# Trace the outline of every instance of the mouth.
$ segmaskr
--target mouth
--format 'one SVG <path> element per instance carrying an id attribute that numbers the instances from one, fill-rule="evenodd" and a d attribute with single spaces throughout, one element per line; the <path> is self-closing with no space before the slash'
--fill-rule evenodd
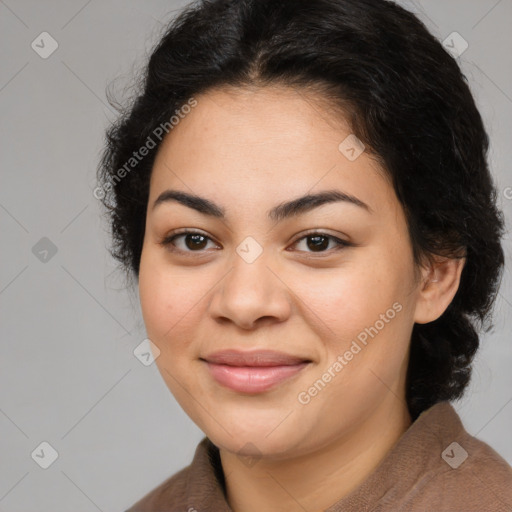
<path id="1" fill-rule="evenodd" d="M 292 378 L 313 362 L 309 359 L 280 352 L 267 350 L 251 351 L 226 350 L 214 353 L 201 359 L 207 366 L 210 376 L 221 385 L 237 392 L 253 394 L 265 392 Z"/>

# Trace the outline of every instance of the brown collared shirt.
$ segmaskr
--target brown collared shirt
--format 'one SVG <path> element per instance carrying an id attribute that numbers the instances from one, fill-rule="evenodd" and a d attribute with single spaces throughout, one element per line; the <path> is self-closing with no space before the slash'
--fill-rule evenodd
<path id="1" fill-rule="evenodd" d="M 512 512 L 512 468 L 501 456 L 488 445 L 467 433 L 450 402 L 440 402 L 421 414 L 413 423 L 364 482 L 351 492 L 329 507 L 326 512 Z M 197 447 L 192 463 L 162 483 L 143 497 L 126 512 L 232 512 L 225 495 L 225 483 L 218 449 L 206 436 Z"/>

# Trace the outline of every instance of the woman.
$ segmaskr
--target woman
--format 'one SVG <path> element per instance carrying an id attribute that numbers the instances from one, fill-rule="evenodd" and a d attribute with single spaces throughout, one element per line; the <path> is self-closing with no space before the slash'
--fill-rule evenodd
<path id="1" fill-rule="evenodd" d="M 114 255 L 137 281 L 145 326 L 159 371 L 173 395 L 205 435 L 190 466 L 159 485 L 131 507 L 129 511 L 453 511 L 512 510 L 512 469 L 492 448 L 466 433 L 450 401 L 461 397 L 467 385 L 482 326 L 489 321 L 504 262 L 501 240 L 504 228 L 486 158 L 489 140 L 467 84 L 456 62 L 413 14 L 385 0 L 215 0 L 193 3 L 172 24 L 151 55 L 140 94 L 110 130 L 98 175 L 112 225 Z"/>

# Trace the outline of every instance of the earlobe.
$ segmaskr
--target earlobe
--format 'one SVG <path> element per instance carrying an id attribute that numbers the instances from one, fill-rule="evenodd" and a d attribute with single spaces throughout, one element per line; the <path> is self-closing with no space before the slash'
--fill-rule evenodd
<path id="1" fill-rule="evenodd" d="M 437 319 L 441 316 L 452 301 L 459 287 L 462 272 L 466 259 L 464 258 L 438 258 L 435 263 L 425 270 L 425 275 L 421 282 L 416 305 L 414 320 L 416 323 L 423 324 L 431 322 Z"/>

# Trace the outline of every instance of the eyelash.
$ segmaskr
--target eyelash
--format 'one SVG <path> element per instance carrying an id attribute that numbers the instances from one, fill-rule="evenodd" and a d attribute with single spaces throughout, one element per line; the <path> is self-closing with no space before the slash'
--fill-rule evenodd
<path id="1" fill-rule="evenodd" d="M 311 255 L 322 257 L 322 255 L 329 254 L 333 251 L 338 251 L 348 247 L 353 246 L 353 244 L 323 232 L 316 231 L 306 233 L 306 234 L 294 241 L 292 245 L 295 245 L 299 242 L 310 237 L 320 236 L 334 241 L 337 245 L 335 248 L 319 252 L 307 251 L 298 251 L 301 252 L 305 252 Z M 206 252 L 203 250 L 193 251 L 189 250 L 185 251 L 177 248 L 173 243 L 175 239 L 181 236 L 192 235 L 199 235 L 213 242 L 211 238 L 201 232 L 190 230 L 184 230 L 172 233 L 164 238 L 159 243 L 160 245 L 174 252 L 178 252 L 184 254 L 192 254 L 196 253 L 200 254 Z"/>

